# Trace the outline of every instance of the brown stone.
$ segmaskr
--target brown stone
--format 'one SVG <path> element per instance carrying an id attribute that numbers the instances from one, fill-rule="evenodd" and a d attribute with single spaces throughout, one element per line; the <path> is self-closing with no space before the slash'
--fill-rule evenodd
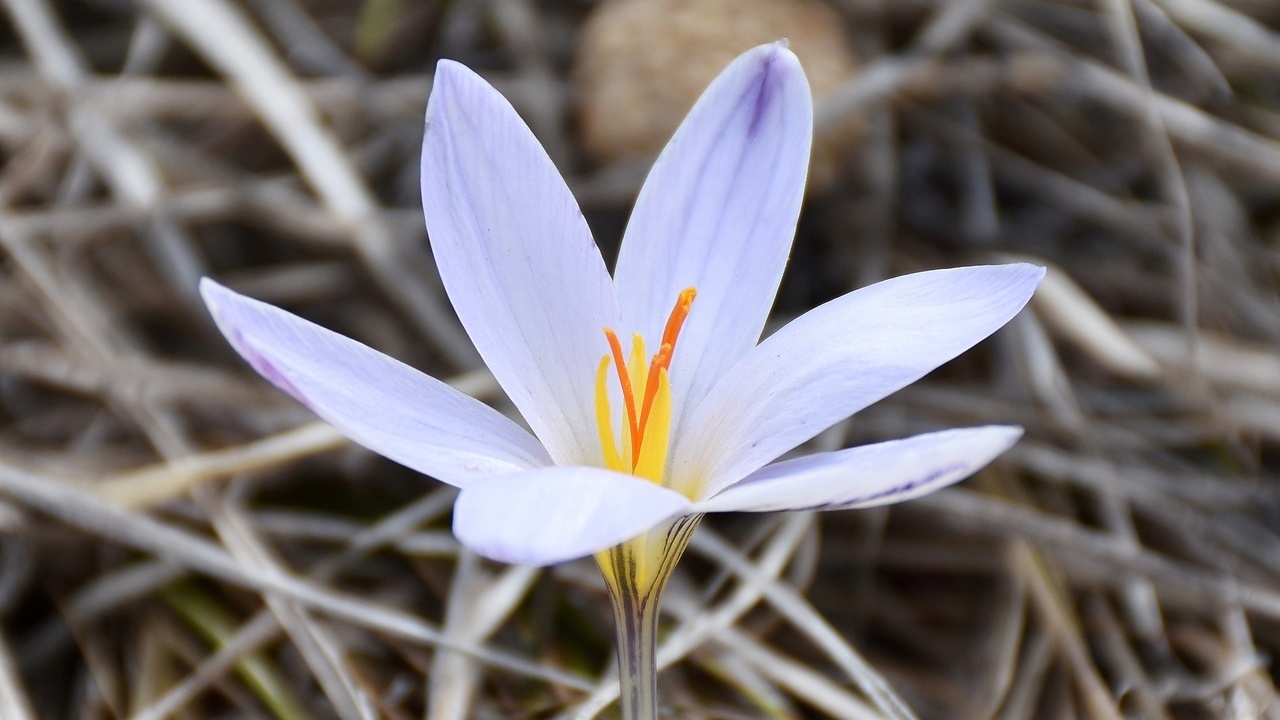
<path id="1" fill-rule="evenodd" d="M 820 99 L 853 76 L 857 66 L 840 18 L 829 6 L 816 0 L 613 0 L 600 4 L 584 26 L 577 59 L 576 77 L 579 87 L 581 143 L 592 162 L 605 165 L 629 158 L 657 155 L 709 82 L 737 56 L 755 45 L 786 38 L 803 65 L 815 98 Z M 814 148 L 810 190 L 822 190 L 835 176 L 841 156 L 860 132 L 856 122 L 820 140 Z"/>

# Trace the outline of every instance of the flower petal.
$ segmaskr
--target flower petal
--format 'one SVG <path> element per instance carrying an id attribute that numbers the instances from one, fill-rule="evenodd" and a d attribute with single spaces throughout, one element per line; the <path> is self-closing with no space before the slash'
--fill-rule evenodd
<path id="1" fill-rule="evenodd" d="M 674 404 L 673 426 L 678 430 L 682 419 L 737 359 L 756 344 L 775 296 L 793 238 L 805 184 L 813 125 L 811 93 L 797 58 L 780 43 L 756 47 L 735 60 L 708 88 L 658 159 L 638 198 L 620 250 L 615 276 L 627 328 L 640 333 L 655 347 L 679 293 L 690 285 L 697 288 L 697 298 L 681 334 L 670 372 Z"/>
<path id="2" fill-rule="evenodd" d="M 610 277 L 577 204 L 550 159 L 508 102 L 483 80 L 458 63 L 440 61 L 427 111 L 422 164 L 422 193 L 426 224 L 442 281 L 457 314 L 489 368 L 557 463 L 600 463 L 601 451 L 595 430 L 594 377 L 597 361 L 609 351 L 601 328 L 620 324 L 616 296 Z"/>
<path id="3" fill-rule="evenodd" d="M 871 285 L 815 308 L 769 337 L 727 373 L 693 414 L 684 435 L 678 438 L 672 467 L 674 487 L 701 487 L 708 498 L 840 420 L 898 390 L 960 354 L 1005 324 L 1025 305 L 1044 274 L 1044 268 L 1022 263 L 1016 264 L 948 269 L 912 274 Z"/>
<path id="4" fill-rule="evenodd" d="M 692 503 L 680 494 L 643 479 L 598 468 L 581 466 L 547 468 L 489 477 L 471 484 L 460 494 L 454 508 L 453 531 L 460 541 L 481 555 L 497 561 L 523 565 L 549 565 L 593 554 L 636 536 L 667 519 L 686 513 Z"/>
<path id="5" fill-rule="evenodd" d="M 987 426 L 943 431 L 832 452 L 815 454 L 767 466 L 710 499 L 695 505 L 698 512 L 852 509 L 887 505 L 922 496 L 969 477 L 1014 445 L 1023 433 L 1017 426 Z"/>
<path id="6" fill-rule="evenodd" d="M 464 486 L 483 475 L 521 470 L 550 464 L 549 456 L 533 436 L 497 411 L 443 383 L 355 341 L 318 326 L 271 305 L 238 294 L 205 277 L 200 284 L 201 293 L 217 325 L 236 351 L 262 376 L 298 400 L 353 441 L 389 459 L 453 485 Z"/>

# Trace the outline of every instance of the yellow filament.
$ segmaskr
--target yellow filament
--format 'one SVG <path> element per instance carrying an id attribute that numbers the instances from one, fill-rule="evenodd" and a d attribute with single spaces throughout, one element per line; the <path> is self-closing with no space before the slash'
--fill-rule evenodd
<path id="1" fill-rule="evenodd" d="M 671 391 L 666 369 L 659 370 L 656 380 L 658 384 L 651 410 L 648 425 L 644 428 L 637 462 L 632 474 L 662 484 L 669 444 L 672 409 Z"/>
<path id="2" fill-rule="evenodd" d="M 596 378 L 596 420 L 603 450 L 605 467 L 613 471 L 626 472 L 627 468 L 619 454 L 613 433 L 611 411 L 607 387 L 608 371 L 612 361 L 608 355 L 601 359 Z"/>
<path id="3" fill-rule="evenodd" d="M 646 396 L 646 382 L 648 375 L 648 366 L 645 343 L 641 335 L 637 332 L 633 337 L 633 343 L 628 362 L 628 369 L 634 397 L 638 399 Z"/>
<path id="4" fill-rule="evenodd" d="M 670 439 L 672 403 L 668 369 L 672 359 L 676 341 L 696 295 L 696 290 L 689 288 L 681 292 L 663 331 L 662 342 L 657 353 L 648 359 L 644 341 L 640 334 L 634 334 L 630 353 L 625 357 L 617 335 L 609 327 L 603 328 L 611 352 L 602 358 L 596 376 L 596 418 L 606 467 L 662 484 Z M 607 380 L 611 363 L 616 371 L 622 395 L 622 426 L 620 444 L 615 436 Z"/>
<path id="5" fill-rule="evenodd" d="M 624 421 L 623 425 L 621 439 L 621 452 L 620 456 L 624 465 L 624 472 L 630 472 L 634 465 L 634 454 L 633 443 L 632 424 Z"/>

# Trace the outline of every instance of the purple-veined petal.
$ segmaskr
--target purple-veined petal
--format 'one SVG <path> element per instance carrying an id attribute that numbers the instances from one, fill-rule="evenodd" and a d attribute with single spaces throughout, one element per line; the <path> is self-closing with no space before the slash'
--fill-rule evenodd
<path id="1" fill-rule="evenodd" d="M 832 452 L 815 454 L 766 466 L 707 500 L 696 504 L 697 512 L 853 509 L 887 505 L 922 496 L 969 477 L 1014 445 L 1023 433 L 1017 426 L 986 426 L 942 431 Z"/>
<path id="2" fill-rule="evenodd" d="M 543 566 L 587 556 L 636 536 L 667 519 L 687 512 L 692 503 L 680 494 L 644 479 L 599 468 L 577 466 L 546 468 L 485 478 L 467 486 L 454 504 L 453 531 L 462 543 L 489 559 L 513 564 Z"/>
<path id="3" fill-rule="evenodd" d="M 483 80 L 458 63 L 440 61 L 427 110 L 422 165 L 422 191 L 425 220 L 441 280 L 462 323 L 491 371 L 558 464 L 599 464 L 602 454 L 595 426 L 594 376 L 597 362 L 609 351 L 602 327 L 618 327 L 619 313 L 613 284 L 579 208 L 549 157 L 508 102 Z"/>
<path id="4" fill-rule="evenodd" d="M 726 374 L 692 415 L 683 435 L 675 438 L 673 477 L 675 487 L 703 487 L 702 498 L 711 496 L 842 419 L 913 382 L 963 352 L 1005 324 L 1024 306 L 1045 274 L 1042 267 L 1021 263 L 937 270 L 906 275 L 868 286 L 811 310 L 763 341 Z"/>
<path id="5" fill-rule="evenodd" d="M 205 277 L 200 284 L 201 293 L 215 321 L 234 349 L 262 376 L 298 400 L 354 442 L 399 463 L 450 484 L 464 487 L 478 477 L 544 466 L 551 462 L 546 452 L 533 436 L 497 411 L 439 381 L 358 342 L 318 326 L 271 305 L 238 294 Z"/>
<path id="6" fill-rule="evenodd" d="M 813 121 L 809 86 L 796 57 L 780 43 L 753 48 L 733 62 L 707 89 L 658 159 L 639 196 L 625 234 L 614 276 L 628 329 L 642 333 L 654 353 L 678 294 L 687 287 L 697 287 L 697 297 L 679 340 L 669 375 L 673 392 L 673 425 L 678 433 L 683 417 L 730 366 L 756 344 L 774 299 L 794 235 L 806 179 Z"/>

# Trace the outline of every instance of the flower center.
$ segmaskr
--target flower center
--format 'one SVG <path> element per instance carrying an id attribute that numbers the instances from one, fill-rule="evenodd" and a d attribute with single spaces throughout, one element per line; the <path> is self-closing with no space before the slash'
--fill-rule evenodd
<path id="1" fill-rule="evenodd" d="M 612 470 L 629 473 L 658 483 L 662 482 L 669 442 L 672 406 L 668 371 L 680 331 L 696 296 L 696 288 L 690 287 L 680 293 L 666 324 L 658 351 L 647 361 L 644 341 L 640 333 L 634 334 L 629 357 L 625 356 L 619 339 L 611 328 L 603 328 L 611 353 L 601 358 L 596 378 L 596 416 L 606 467 Z M 607 383 L 611 365 L 615 370 L 621 390 L 623 405 L 621 444 L 616 443 Z"/>

